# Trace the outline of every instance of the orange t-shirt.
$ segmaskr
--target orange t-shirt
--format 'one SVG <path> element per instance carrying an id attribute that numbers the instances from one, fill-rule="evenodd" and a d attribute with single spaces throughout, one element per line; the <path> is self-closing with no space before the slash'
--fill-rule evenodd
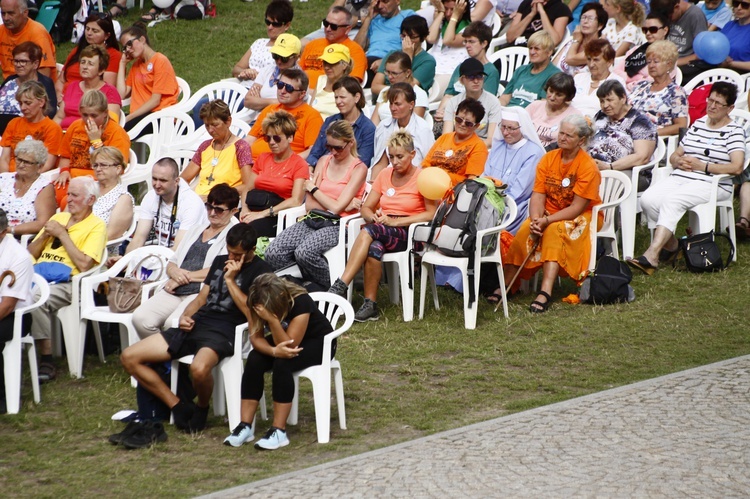
<path id="1" fill-rule="evenodd" d="M 410 216 L 419 214 L 425 211 L 425 201 L 417 186 L 417 178 L 419 175 L 419 171 L 414 172 L 405 185 L 399 187 L 395 187 L 392 182 L 392 176 L 394 171 L 392 167 L 388 167 L 380 172 L 372 185 L 372 191 L 380 193 L 379 205 L 382 212 L 386 215 Z"/>
<path id="2" fill-rule="evenodd" d="M 81 81 L 82 79 L 80 75 L 80 65 L 79 60 L 72 64 L 68 65 L 75 52 L 73 49 L 66 59 L 64 72 L 65 78 L 65 85 L 64 83 L 63 94 L 70 83 L 76 81 Z M 119 50 L 113 47 L 107 47 L 106 49 L 109 55 L 109 63 L 105 71 L 117 73 L 119 69 L 119 66 L 122 54 Z"/>
<path id="3" fill-rule="evenodd" d="M 2 136 L 0 146 L 10 148 L 11 155 L 10 162 L 10 171 L 14 172 L 16 168 L 14 150 L 17 144 L 29 137 L 43 142 L 47 149 L 49 154 L 58 155 L 63 135 L 61 127 L 49 118 L 45 116 L 39 123 L 30 123 L 25 117 L 18 117 L 11 120 Z"/>
<path id="4" fill-rule="evenodd" d="M 468 175 L 481 176 L 484 170 L 488 154 L 488 150 L 482 139 L 474 133 L 469 139 L 457 144 L 454 140 L 455 132 L 439 136 L 424 159 L 422 164 L 423 168 L 430 167 L 440 167 L 450 175 L 453 186 L 465 180 Z"/>
<path id="5" fill-rule="evenodd" d="M 265 140 L 259 138 L 263 135 L 262 128 L 262 122 L 268 114 L 281 110 L 285 110 L 294 116 L 297 124 L 297 130 L 291 144 L 291 149 L 298 154 L 313 146 L 318 136 L 323 123 L 320 113 L 308 104 L 305 103 L 292 109 L 285 108 L 282 104 L 272 104 L 263 109 L 259 115 L 250 131 L 250 135 L 259 139 L 255 141 L 251 146 L 253 161 L 256 161 L 260 154 L 266 152 L 270 152 L 270 148 Z"/>
<path id="6" fill-rule="evenodd" d="M 0 64 L 2 68 L 3 78 L 6 79 L 11 75 L 15 74 L 15 68 L 12 62 L 13 57 L 12 52 L 15 47 L 21 43 L 28 41 L 33 42 L 40 46 L 42 53 L 42 57 L 39 68 L 51 68 L 50 77 L 55 82 L 57 77 L 56 64 L 56 53 L 55 46 L 50 35 L 43 25 L 31 19 L 29 19 L 24 27 L 19 33 L 13 34 L 4 26 L 0 26 Z"/>
<path id="7" fill-rule="evenodd" d="M 168 58 L 160 53 L 156 53 L 149 62 L 145 62 L 140 58 L 134 61 L 126 80 L 126 85 L 131 88 L 131 99 L 130 112 L 136 111 L 155 93 L 161 94 L 160 103 L 151 111 L 157 111 L 178 103 L 179 88 L 174 70 Z"/>
<path id="8" fill-rule="evenodd" d="M 319 38 L 309 42 L 305 47 L 301 55 L 299 62 L 300 67 L 307 73 L 310 81 L 309 88 L 316 88 L 318 77 L 324 74 L 323 65 L 323 61 L 318 58 L 322 55 L 324 50 L 329 44 L 326 38 Z M 347 37 L 344 41 L 338 43 L 345 45 L 349 50 L 353 64 L 350 76 L 357 78 L 361 82 L 363 81 L 365 72 L 368 66 L 366 55 L 362 48 L 353 41 Z"/>
<path id="9" fill-rule="evenodd" d="M 86 175 L 95 176 L 90 164 L 90 151 L 91 143 L 85 129 L 85 125 L 82 119 L 78 119 L 71 124 L 63 138 L 59 153 L 60 157 L 70 159 L 71 177 Z M 102 140 L 105 146 L 115 147 L 123 154 L 124 158 L 128 160 L 131 141 L 126 131 L 110 118 L 103 129 Z"/>
<path id="10" fill-rule="evenodd" d="M 582 148 L 572 162 L 566 165 L 562 163 L 562 151 L 558 149 L 545 154 L 538 164 L 533 191 L 546 195 L 545 209 L 549 214 L 553 214 L 571 205 L 575 195 L 591 201 L 585 211 L 590 212 L 593 206 L 600 204 L 599 189 L 601 177 L 598 167 L 592 158 Z"/>

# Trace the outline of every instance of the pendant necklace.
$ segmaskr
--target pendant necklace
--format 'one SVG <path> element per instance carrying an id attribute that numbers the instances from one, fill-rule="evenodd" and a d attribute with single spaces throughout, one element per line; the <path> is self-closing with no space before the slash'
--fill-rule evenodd
<path id="1" fill-rule="evenodd" d="M 231 132 L 225 140 L 222 145 L 222 149 L 217 153 L 216 146 L 216 142 L 214 139 L 212 142 L 213 153 L 213 157 L 211 161 L 212 169 L 209 175 L 206 180 L 209 186 L 215 179 L 213 175 L 216 166 L 218 165 L 220 156 L 221 156 L 227 143 L 231 137 Z"/>

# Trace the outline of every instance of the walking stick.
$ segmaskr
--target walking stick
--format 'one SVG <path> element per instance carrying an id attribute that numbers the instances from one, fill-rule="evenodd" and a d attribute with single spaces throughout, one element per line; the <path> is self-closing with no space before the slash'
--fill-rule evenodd
<path id="1" fill-rule="evenodd" d="M 538 237 L 534 243 L 523 261 L 521 265 L 517 270 L 510 283 L 506 286 L 505 291 L 506 296 L 503 298 L 507 301 L 507 294 L 519 276 L 521 271 L 525 266 L 532 255 L 540 243 L 541 237 Z M 496 313 L 499 307 L 502 303 L 502 300 L 497 303 L 497 304 L 493 312 Z"/>

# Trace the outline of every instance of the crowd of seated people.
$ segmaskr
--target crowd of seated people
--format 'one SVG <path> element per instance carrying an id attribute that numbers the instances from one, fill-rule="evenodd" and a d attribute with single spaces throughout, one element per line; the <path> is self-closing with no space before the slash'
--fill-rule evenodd
<path id="1" fill-rule="evenodd" d="M 138 248 L 153 244 L 173 250 L 163 287 L 133 312 L 133 323 L 142 341 L 123 350 L 122 364 L 184 432 L 204 430 L 213 382 L 210 370 L 234 351 L 234 327 L 252 318 L 250 340 L 254 348 L 242 381 L 242 421 L 224 443 L 235 447 L 254 439 L 254 415 L 263 392 L 262 373 L 274 370 L 274 425 L 255 447 L 272 450 L 289 444 L 284 427 L 290 406 L 289 373 L 320 361 L 320 340 L 331 328 L 301 287 L 273 277 L 296 265 L 307 288 L 345 295 L 361 269 L 364 273 L 364 301 L 355 314 L 356 322 L 377 320 L 383 254 L 406 249 L 410 224 L 432 220 L 439 201 L 424 198 L 416 184 L 422 168 L 437 167 L 449 174 L 451 186 L 482 175 L 503 181 L 519 212 L 506 229 L 512 238 L 503 259 L 508 284 L 518 270 L 524 280 L 542 270 L 541 286 L 529 309 L 534 314 L 548 311 L 559 276 L 581 283 L 589 270 L 591 209 L 600 202 L 601 170 L 628 171 L 651 160 L 659 140 L 685 134 L 667 161 L 673 172 L 653 184 L 644 172 L 638 182 L 643 212 L 655 235 L 643 254 L 627 263 L 649 275 L 677 254 L 676 226 L 687 210 L 709 199 L 712 175 L 728 174 L 741 183 L 739 234 L 750 237 L 750 177 L 742 176 L 747 136 L 730 114 L 743 89 L 726 82 L 714 82 L 706 102 L 706 115 L 690 124 L 687 93 L 675 79 L 678 66 L 686 77 L 716 67 L 698 59 L 691 42 L 702 30 L 717 29 L 730 39 L 730 56 L 718 66 L 741 72 L 750 71 L 750 9 L 745 1 L 733 3 L 731 20 L 714 1 L 699 7 L 681 0 L 653 0 L 647 17 L 641 4 L 627 0 L 582 3 L 579 24 L 566 39 L 571 10 L 561 1 L 522 0 L 506 22 L 508 45 L 528 47 L 528 63 L 515 69 L 507 82 L 499 82 L 499 63 L 490 61 L 492 0 L 435 0 L 418 13 L 400 7 L 400 0 L 373 0 L 368 10 L 337 2 L 326 13 L 320 35 L 300 39 L 292 33 L 293 8 L 287 0 L 273 0 L 264 11 L 268 37 L 253 42 L 231 72 L 248 88 L 242 104 L 253 112 L 246 137 L 233 128 L 236 110 L 220 99 L 202 101 L 192 110 L 210 138 L 191 144 L 192 159 L 183 168 L 170 156 L 153 163 L 148 191 L 139 203 L 122 182 L 131 154 L 130 130 L 153 113 L 177 105 L 180 89 L 170 59 L 153 48 L 142 23 L 126 28 L 117 39 L 111 19 L 91 15 L 85 22 L 85 34 L 57 75 L 44 65 L 48 49 L 43 41 L 12 38 L 20 31 L 13 21 L 0 28 L 0 41 L 15 39 L 14 49 L 0 52 L 6 82 L 0 88 L 0 233 L 27 243 L 38 273 L 52 284 L 52 298 L 35 312 L 31 332 L 38 344 L 40 380 L 52 381 L 57 375 L 50 342 L 50 317 L 72 300 L 71 277 L 102 265 L 109 267 Z M 172 393 L 156 365 L 187 354 L 196 356 L 189 370 L 197 401 Z M 110 442 L 144 448 L 165 438 L 163 425 L 144 414 Z M 339 218 L 360 214 L 364 229 L 349 242 L 344 271 L 334 276 L 328 251 L 341 245 Z M 505 300 L 497 281 L 487 280 L 489 303 Z M 720 200 L 732 196 L 732 177 L 719 182 Z M 290 209 L 302 214 L 280 230 L 281 212 Z M 271 239 L 262 257 L 256 254 L 258 238 Z M 119 123 L 122 105 L 130 106 L 124 122 Z M 128 244 L 106 244 L 130 235 Z M 374 99 L 366 103 L 365 79 Z M 438 110 L 430 114 L 429 91 Z"/>

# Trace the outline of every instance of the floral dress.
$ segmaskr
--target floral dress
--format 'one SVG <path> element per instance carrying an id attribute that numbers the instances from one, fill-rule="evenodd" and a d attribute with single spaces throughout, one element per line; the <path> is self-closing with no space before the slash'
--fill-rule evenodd
<path id="1" fill-rule="evenodd" d="M 616 28 L 616 19 L 610 18 L 602 32 L 601 37 L 607 39 L 616 51 L 622 43 L 628 42 L 632 44 L 632 46 L 639 46 L 646 42 L 645 36 L 643 34 L 641 29 L 630 22 L 621 30 L 618 32 Z"/>
<path id="2" fill-rule="evenodd" d="M 663 90 L 655 92 L 651 92 L 651 82 L 647 81 L 639 81 L 632 89 L 629 97 L 633 107 L 637 109 L 648 117 L 650 121 L 660 128 L 672 125 L 676 118 L 687 118 L 688 114 L 688 106 L 687 95 L 683 88 L 671 81 Z"/>
<path id="3" fill-rule="evenodd" d="M 595 116 L 595 127 L 597 131 L 592 140 L 589 149 L 589 153 L 592 158 L 609 163 L 613 162 L 634 152 L 634 141 L 643 140 L 655 141 L 657 137 L 656 127 L 644 114 L 632 107 L 623 118 L 617 121 L 613 121 L 600 110 Z"/>

